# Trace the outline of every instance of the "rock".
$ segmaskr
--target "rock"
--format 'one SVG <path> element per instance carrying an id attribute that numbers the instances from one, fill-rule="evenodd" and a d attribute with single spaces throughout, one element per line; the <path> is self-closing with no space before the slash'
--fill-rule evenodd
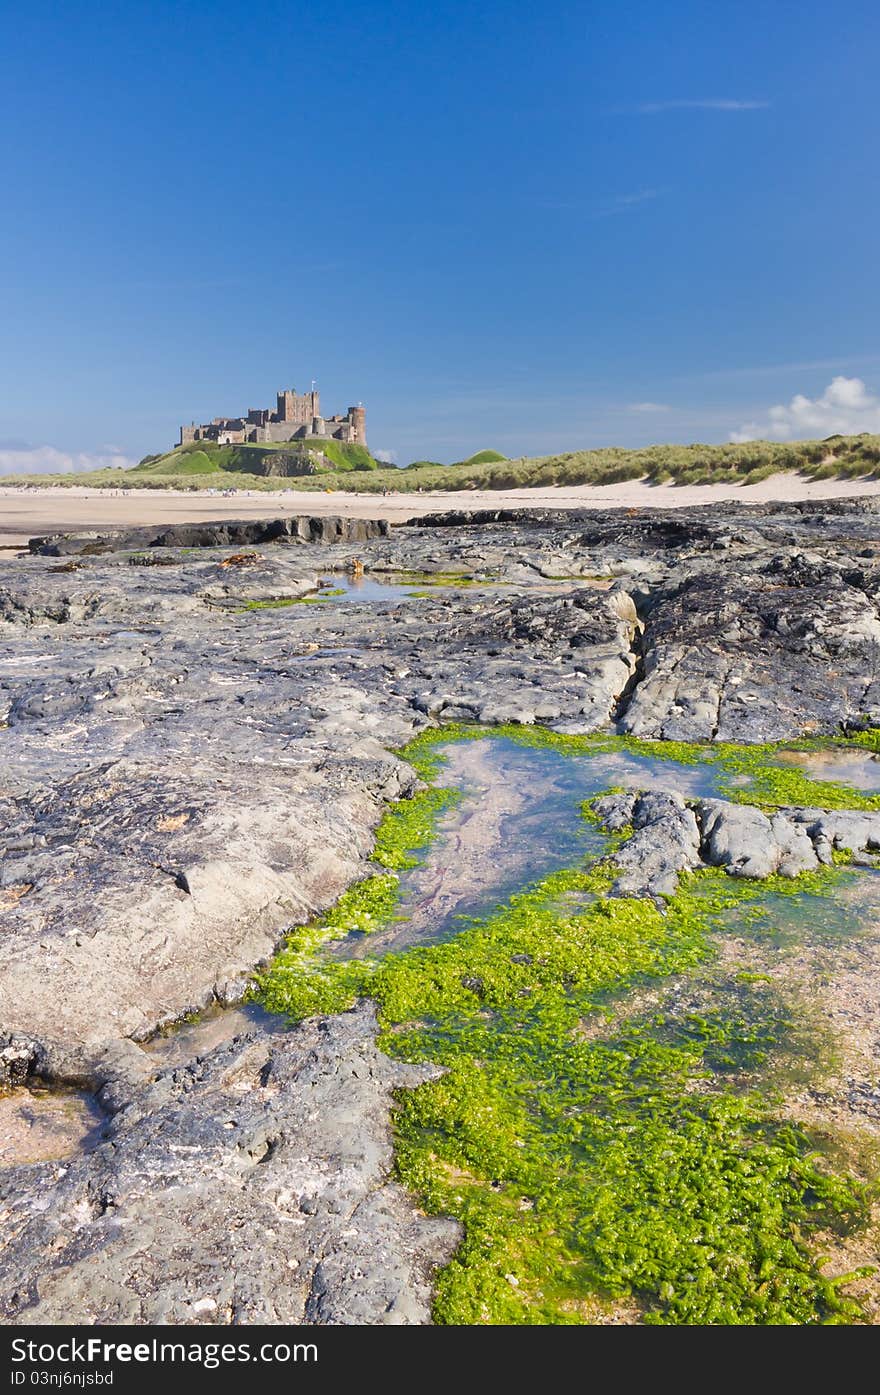
<path id="1" fill-rule="evenodd" d="M 791 821 L 804 830 L 812 841 L 821 860 L 830 864 L 834 850 L 849 851 L 880 851 L 880 812 L 836 810 L 832 811 L 793 808 L 785 810 L 785 814 Z"/>
<path id="2" fill-rule="evenodd" d="M 393 1062 L 377 1051 L 374 1009 L 365 1004 L 333 1019 L 316 1019 L 282 1036 L 245 1035 L 185 1067 L 137 1078 L 129 1065 L 101 1095 L 110 1114 L 99 1146 L 61 1167 L 49 1162 L 9 1169 L 0 1174 L 2 1261 L 0 1313 L 5 1321 L 26 1325 L 62 1323 L 213 1324 L 409 1324 L 429 1321 L 432 1273 L 453 1254 L 461 1233 L 454 1221 L 425 1217 L 392 1178 L 390 1114 L 393 1090 L 415 1086 L 434 1070 Z"/>
<path id="3" fill-rule="evenodd" d="M 857 728 L 880 715 L 880 507 L 875 500 L 722 507 L 686 511 L 458 511 L 402 527 L 312 517 L 34 540 L 31 557 L 0 560 L 0 896 L 5 952 L 0 969 L 0 1077 L 15 1083 L 35 1074 L 99 1088 L 108 1120 L 105 1140 L 64 1168 L 41 1164 L 6 1175 L 5 1316 L 27 1322 L 425 1322 L 434 1268 L 451 1254 L 457 1235 L 447 1222 L 426 1220 L 390 1178 L 389 1093 L 422 1077 L 379 1055 L 368 1009 L 267 1039 L 258 1034 L 165 1069 L 135 1043 L 195 1007 L 235 1001 L 288 927 L 306 921 L 367 870 L 375 827 L 387 802 L 413 792 L 415 775 L 390 752 L 434 720 L 545 722 L 558 732 L 596 732 L 618 718 L 624 729 L 646 737 L 754 741 Z M 701 857 L 738 875 L 794 874 L 848 847 L 860 857 L 880 848 L 880 815 L 785 809 L 773 815 L 715 800 L 690 808 L 679 796 L 644 793 L 596 802 L 608 828 L 634 828 L 618 855 L 617 893 L 663 898 Z M 253 602 L 302 600 L 330 570 L 362 567 L 374 578 L 435 571 L 445 583 L 422 597 L 254 607 Z M 475 583 L 461 590 L 447 584 L 456 571 Z"/>
<path id="4" fill-rule="evenodd" d="M 413 792 L 414 773 L 387 751 L 435 719 L 546 721 L 583 732 L 605 724 L 635 665 L 630 646 L 635 623 L 624 593 L 577 586 L 552 595 L 498 589 L 440 590 L 421 600 L 356 601 L 248 610 L 248 600 L 297 597 L 317 587 L 326 547 L 266 543 L 252 555 L 205 546 L 194 552 L 152 549 L 162 566 L 131 565 L 146 554 L 110 553 L 82 557 L 76 571 L 59 570 L 43 556 L 0 563 L 0 612 L 11 655 L 0 667 L 0 894 L 6 952 L 0 968 L 0 1032 L 22 1035 L 39 1044 L 39 1069 L 58 1078 L 89 1080 L 93 1061 L 113 1040 L 142 1037 L 187 1012 L 240 996 L 255 965 L 267 960 L 287 928 L 311 919 L 365 871 L 376 824 L 387 802 Z M 366 545 L 339 543 L 341 566 Z M 397 544 L 383 535 L 370 544 L 390 553 Z"/>
<path id="5" fill-rule="evenodd" d="M 658 898 L 675 894 L 680 871 L 692 869 L 699 861 L 700 835 L 695 816 L 679 795 L 650 791 L 636 795 L 633 799 L 614 795 L 594 802 L 594 810 L 609 828 L 620 828 L 631 821 L 634 832 L 613 856 L 620 873 L 611 891 L 615 896 L 643 896 Z"/>
<path id="6" fill-rule="evenodd" d="M 721 866 L 729 875 L 763 879 L 776 873 L 791 877 L 817 867 L 819 858 L 805 826 L 781 811 L 768 817 L 758 809 L 721 800 L 701 800 L 693 811 L 678 794 L 646 792 L 605 796 L 594 801 L 593 808 L 606 828 L 617 832 L 632 823 L 633 832 L 612 857 L 621 874 L 612 888 L 612 895 L 664 897 L 675 893 L 680 872 L 700 865 Z"/>
<path id="7" fill-rule="evenodd" d="M 592 810 L 606 829 L 611 832 L 618 832 L 632 824 L 634 807 L 637 795 L 631 792 L 622 792 L 599 797 L 592 802 Z"/>
<path id="8" fill-rule="evenodd" d="M 727 570 L 723 573 L 699 572 L 656 597 L 646 620 L 644 674 L 622 719 L 622 729 L 637 737 L 692 741 L 771 741 L 798 735 L 805 731 L 833 732 L 875 698 L 865 689 L 880 656 L 880 622 L 874 600 L 862 590 L 846 585 L 832 569 L 803 564 L 779 571 Z"/>
<path id="9" fill-rule="evenodd" d="M 781 812 L 768 817 L 758 809 L 721 800 L 704 800 L 696 807 L 702 833 L 701 856 L 709 865 L 723 867 L 729 875 L 752 878 L 765 878 L 776 873 L 786 876 L 795 876 L 818 865 L 816 853 L 805 829 Z"/>
<path id="10" fill-rule="evenodd" d="M 130 549 L 151 548 L 207 548 L 233 546 L 238 547 L 293 538 L 306 542 L 341 542 L 363 541 L 388 535 L 389 526 L 386 520 L 323 516 L 288 516 L 272 520 L 223 521 L 202 523 L 184 523 L 171 526 L 157 525 L 103 533 L 85 532 L 31 538 L 28 545 L 31 553 L 45 556 L 98 555 Z"/>
<path id="11" fill-rule="evenodd" d="M 36 1070 L 40 1057 L 39 1045 L 32 1040 L 16 1035 L 9 1035 L 5 1041 L 0 1041 L 0 1086 L 12 1087 L 23 1085 Z"/>

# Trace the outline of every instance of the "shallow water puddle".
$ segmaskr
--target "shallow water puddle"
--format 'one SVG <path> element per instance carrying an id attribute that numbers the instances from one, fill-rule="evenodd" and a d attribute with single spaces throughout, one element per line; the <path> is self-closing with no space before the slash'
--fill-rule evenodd
<path id="1" fill-rule="evenodd" d="M 16 1088 L 0 1095 L 0 1168 L 63 1159 L 82 1154 L 98 1142 L 103 1122 L 102 1116 L 93 1098 L 84 1092 L 58 1089 L 44 1090 L 35 1086 Z"/>
<path id="2" fill-rule="evenodd" d="M 534 575 L 514 582 L 460 574 L 430 574 L 409 576 L 405 573 L 371 573 L 358 577 L 346 572 L 322 576 L 318 590 L 311 599 L 333 602 L 351 601 L 373 603 L 397 600 L 417 600 L 434 591 L 469 589 L 484 591 L 528 590 L 528 594 L 553 594 L 579 587 L 595 590 L 607 590 L 612 583 L 610 578 L 576 577 L 552 579 Z"/>
<path id="3" fill-rule="evenodd" d="M 414 598 L 415 584 L 402 584 L 398 582 L 381 580 L 371 575 L 367 576 L 355 577 L 347 573 L 336 573 L 321 578 L 318 590 L 313 598 L 332 602 L 353 601 L 365 603 L 373 603 Z"/>
<path id="4" fill-rule="evenodd" d="M 231 1041 L 237 1036 L 257 1029 L 262 1032 L 277 1033 L 284 1031 L 287 1024 L 276 1015 L 269 1013 L 256 1002 L 250 1002 L 234 1007 L 212 1006 L 196 1016 L 168 1028 L 141 1044 L 162 1069 L 184 1065 Z"/>
<path id="5" fill-rule="evenodd" d="M 855 789 L 870 792 L 880 792 L 880 762 L 875 755 L 857 750 L 830 749 L 809 751 L 781 750 L 777 753 L 776 760 L 783 765 L 795 766 L 813 779 L 842 784 Z"/>
<path id="6" fill-rule="evenodd" d="M 602 855 L 607 839 L 597 826 L 582 818 L 582 802 L 612 787 L 677 791 L 689 798 L 707 797 L 717 792 L 719 774 L 712 765 L 689 766 L 624 752 L 569 757 L 555 750 L 529 748 L 502 736 L 438 747 L 445 760 L 436 785 L 461 790 L 464 798 L 441 817 L 431 846 L 418 866 L 402 875 L 397 925 L 370 935 L 356 934 L 327 947 L 334 957 L 362 957 L 446 939 L 462 927 L 462 917 L 482 917 L 525 885 L 552 872 Z"/>
<path id="7" fill-rule="evenodd" d="M 880 874 L 870 870 L 845 868 L 836 874 L 833 896 L 810 888 L 800 889 L 794 881 L 783 892 L 754 884 L 754 901 L 726 908 L 718 916 L 720 926 L 753 940 L 760 946 L 773 949 L 790 949 L 802 945 L 821 945 L 880 931 Z"/>

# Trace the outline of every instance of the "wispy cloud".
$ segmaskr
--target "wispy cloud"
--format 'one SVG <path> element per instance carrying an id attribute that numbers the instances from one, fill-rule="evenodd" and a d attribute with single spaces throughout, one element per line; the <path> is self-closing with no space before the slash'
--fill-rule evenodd
<path id="1" fill-rule="evenodd" d="M 737 112 L 763 110 L 770 107 L 770 102 L 765 100 L 718 98 L 705 98 L 701 99 L 673 99 L 639 103 L 632 106 L 614 108 L 617 114 L 657 115 L 676 110 L 698 110 L 724 112 Z"/>
<path id="2" fill-rule="evenodd" d="M 397 464 L 397 453 L 395 450 L 383 449 L 373 451 L 374 458 L 384 463 L 393 464 Z"/>
<path id="3" fill-rule="evenodd" d="M 129 468 L 137 462 L 120 451 L 103 452 L 99 453 L 62 451 L 52 446 L 33 446 L 17 442 L 0 443 L 0 475 L 81 472 L 114 467 Z"/>
<path id="4" fill-rule="evenodd" d="M 667 190 L 660 188 L 648 188 L 619 195 L 609 200 L 593 212 L 592 217 L 606 217 L 624 213 L 661 197 Z"/>
<path id="5" fill-rule="evenodd" d="M 776 439 L 783 440 L 814 437 L 823 438 L 832 434 L 880 433 L 880 398 L 869 391 L 862 379 L 839 376 L 833 379 L 821 396 L 811 399 L 802 394 L 796 394 L 789 403 L 770 406 L 764 419 L 748 422 L 730 434 L 730 441 L 741 442 L 758 439 Z"/>
<path id="6" fill-rule="evenodd" d="M 783 376 L 804 372 L 845 370 L 855 367 L 872 367 L 880 364 L 880 354 L 850 355 L 845 358 L 834 358 L 781 363 L 743 366 L 734 368 L 704 371 L 700 373 L 683 375 L 675 380 L 681 382 L 728 381 L 747 380 L 753 378 Z"/>
<path id="7" fill-rule="evenodd" d="M 669 192 L 668 188 L 645 188 L 616 195 L 601 201 L 580 199 L 542 200 L 540 206 L 546 209 L 556 211 L 580 211 L 587 220 L 600 219 L 630 212 L 649 202 L 659 199 Z"/>
<path id="8" fill-rule="evenodd" d="M 649 401 L 645 401 L 628 404 L 626 411 L 635 414 L 653 414 L 670 412 L 671 408 L 666 404 Z"/>

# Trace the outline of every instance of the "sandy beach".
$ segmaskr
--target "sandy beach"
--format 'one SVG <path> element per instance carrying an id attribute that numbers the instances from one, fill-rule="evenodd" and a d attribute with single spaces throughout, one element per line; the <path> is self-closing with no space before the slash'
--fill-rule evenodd
<path id="1" fill-rule="evenodd" d="M 476 510 L 515 507 L 544 509 L 689 508 L 731 500 L 747 504 L 800 500 L 832 499 L 880 495 L 880 480 L 810 480 L 789 472 L 776 475 L 752 485 L 680 486 L 633 481 L 608 486 L 580 485 L 494 491 L 463 490 L 454 492 L 373 494 L 336 491 L 239 492 L 229 497 L 207 491 L 137 490 L 113 492 L 79 486 L 35 488 L 0 487 L 0 548 L 20 548 L 32 536 L 61 532 L 118 528 L 159 523 L 269 518 L 293 514 L 324 514 L 380 518 L 399 523 L 407 518 L 459 508 Z"/>

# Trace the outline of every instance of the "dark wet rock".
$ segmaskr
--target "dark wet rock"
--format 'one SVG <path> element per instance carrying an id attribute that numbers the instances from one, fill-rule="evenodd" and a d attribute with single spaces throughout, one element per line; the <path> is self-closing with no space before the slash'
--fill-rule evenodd
<path id="1" fill-rule="evenodd" d="M 162 547 L 181 548 L 237 547 L 286 540 L 314 543 L 359 542 L 387 535 L 390 526 L 385 520 L 348 518 L 333 516 L 288 516 L 271 520 L 223 521 L 142 527 L 101 533 L 85 532 L 36 537 L 29 540 L 29 552 L 45 556 L 93 556 L 130 549 Z"/>
<path id="2" fill-rule="evenodd" d="M 0 1269 L 0 1313 L 8 1323 L 229 1323 L 406 1324 L 428 1322 L 433 1271 L 450 1258 L 460 1236 L 455 1222 L 421 1215 L 410 1197 L 391 1179 L 392 1152 L 389 1119 L 393 1090 L 414 1086 L 434 1073 L 433 1068 L 394 1063 L 376 1049 L 374 1012 L 366 1003 L 350 1014 L 312 1021 L 282 1036 L 245 1035 L 184 1067 L 155 1074 L 145 1053 L 105 1087 L 103 1099 L 108 1116 L 98 1147 L 61 1165 L 42 1163 L 0 1171 L 2 1262 Z"/>
<path id="3" fill-rule="evenodd" d="M 880 698 L 875 672 L 880 654 L 880 619 L 874 601 L 829 569 L 798 567 L 769 574 L 737 570 L 695 575 L 656 600 L 647 618 L 644 639 L 644 675 L 623 718 L 622 729 L 638 737 L 696 741 L 767 741 L 796 736 L 805 731 L 834 732 L 855 715 L 878 706 Z"/>
<path id="4" fill-rule="evenodd" d="M 461 978 L 462 986 L 479 997 L 483 997 L 485 990 L 484 980 L 481 977 L 474 975 L 466 975 Z"/>

